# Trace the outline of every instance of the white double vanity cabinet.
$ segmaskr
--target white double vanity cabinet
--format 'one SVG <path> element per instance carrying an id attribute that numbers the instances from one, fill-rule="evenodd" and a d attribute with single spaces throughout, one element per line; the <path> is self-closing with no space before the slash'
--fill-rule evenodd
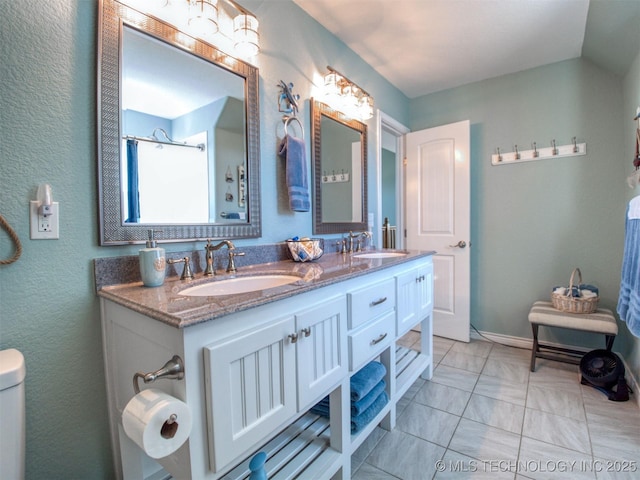
<path id="1" fill-rule="evenodd" d="M 316 262 L 302 263 L 283 261 L 239 267 L 236 276 L 285 274 L 299 276 L 300 280 L 288 285 L 234 295 L 201 297 L 180 295 L 189 286 L 222 280 L 229 274 L 187 282 L 172 278 L 158 288 L 146 288 L 137 283 L 99 287 L 111 432 L 117 473 L 124 479 L 248 479 L 250 459 L 259 451 L 267 453 L 268 479 L 349 479 L 351 472 L 351 455 L 378 424 L 385 429 L 395 428 L 396 403 L 420 374 L 428 380 L 432 373 L 433 266 L 430 252 L 407 252 L 398 256 L 365 256 L 326 254 Z M 187 442 L 168 456 L 154 460 L 124 433 L 121 414 L 134 394 L 134 374 L 156 371 L 176 354 L 184 363 L 183 379 L 160 378 L 139 389 L 157 388 L 187 404 L 193 424 Z M 390 401 L 365 428 L 351 435 L 350 377 L 373 359 L 386 366 L 386 390 Z M 421 324 L 421 352 L 401 347 L 395 342 L 417 324 Z M 329 394 L 330 398 L 330 418 L 309 413 L 310 408 Z"/>

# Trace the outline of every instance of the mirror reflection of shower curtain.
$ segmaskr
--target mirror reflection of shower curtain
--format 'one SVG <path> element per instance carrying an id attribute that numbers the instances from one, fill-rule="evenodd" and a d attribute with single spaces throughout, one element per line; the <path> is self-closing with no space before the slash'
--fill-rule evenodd
<path id="1" fill-rule="evenodd" d="M 129 138 L 126 143 L 127 165 L 127 208 L 126 223 L 138 223 L 140 218 L 139 201 L 138 174 L 138 141 Z"/>
<path id="2" fill-rule="evenodd" d="M 140 223 L 209 223 L 209 192 L 207 152 L 192 148 L 163 145 L 161 149 L 154 143 L 141 142 L 139 146 L 139 181 Z M 205 140 L 196 142 L 206 144 L 206 132 Z"/>

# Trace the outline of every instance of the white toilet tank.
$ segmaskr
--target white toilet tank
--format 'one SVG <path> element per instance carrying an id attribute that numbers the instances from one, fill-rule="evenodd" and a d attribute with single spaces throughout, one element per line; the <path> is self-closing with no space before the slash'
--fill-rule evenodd
<path id="1" fill-rule="evenodd" d="M 23 480 L 25 473 L 25 406 L 24 381 L 26 370 L 23 354 L 15 349 L 0 350 L 0 479 L 7 480 Z"/>

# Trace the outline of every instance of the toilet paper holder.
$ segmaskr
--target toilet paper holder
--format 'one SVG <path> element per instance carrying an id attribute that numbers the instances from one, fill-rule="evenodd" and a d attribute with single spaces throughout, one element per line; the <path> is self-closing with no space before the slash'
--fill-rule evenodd
<path id="1" fill-rule="evenodd" d="M 139 379 L 142 378 L 145 384 L 151 383 L 160 378 L 173 379 L 179 380 L 184 378 L 184 362 L 178 355 L 174 355 L 171 360 L 167 361 L 161 368 L 153 372 L 146 373 L 136 372 L 133 377 L 133 386 L 136 394 L 140 394 Z"/>

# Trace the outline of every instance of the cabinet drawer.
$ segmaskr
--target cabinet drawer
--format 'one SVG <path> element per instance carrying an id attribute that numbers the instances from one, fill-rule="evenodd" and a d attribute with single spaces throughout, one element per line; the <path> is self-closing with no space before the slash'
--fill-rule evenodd
<path id="1" fill-rule="evenodd" d="M 354 329 L 386 312 L 394 310 L 396 301 L 395 292 L 395 283 L 393 278 L 380 282 L 374 284 L 352 292 L 348 293 L 349 305 L 349 329 Z"/>
<path id="2" fill-rule="evenodd" d="M 394 340 L 395 328 L 395 312 L 392 310 L 375 321 L 354 332 L 349 337 L 350 371 L 356 371 L 368 361 L 374 358 L 386 348 Z"/>

